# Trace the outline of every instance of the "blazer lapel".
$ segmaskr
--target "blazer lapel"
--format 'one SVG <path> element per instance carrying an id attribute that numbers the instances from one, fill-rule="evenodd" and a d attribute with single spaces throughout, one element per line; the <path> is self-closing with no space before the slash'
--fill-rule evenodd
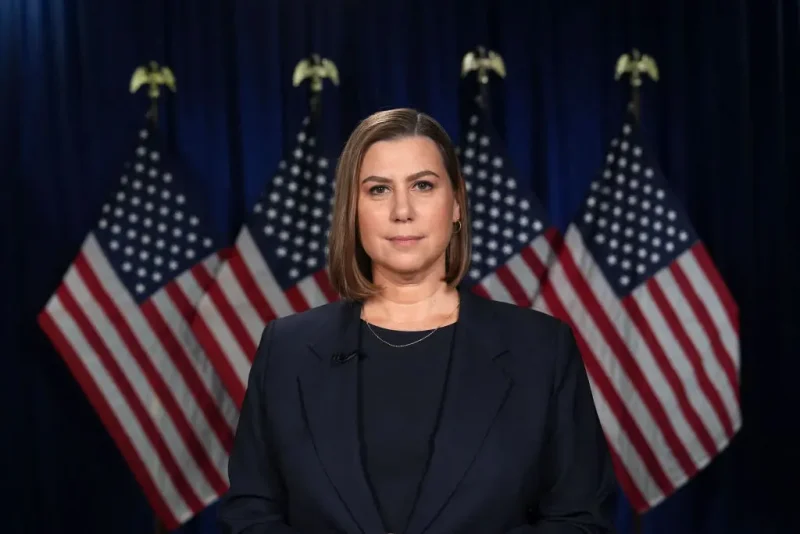
<path id="1" fill-rule="evenodd" d="M 301 393 L 313 442 L 318 456 L 324 470 L 339 496 L 362 531 L 368 533 L 382 533 L 384 529 L 372 494 L 366 479 L 361 461 L 360 439 L 358 433 L 358 362 L 360 307 L 357 303 L 343 302 L 340 316 L 332 327 L 316 333 L 320 340 L 310 345 L 311 350 L 320 358 L 300 378 Z"/>
<path id="2" fill-rule="evenodd" d="M 505 350 L 502 334 L 491 330 L 494 324 L 479 297 L 462 290 L 460 313 L 455 335 L 451 366 L 439 425 L 434 440 L 434 447 L 430 465 L 422 484 L 416 506 L 410 518 L 405 534 L 420 534 L 425 531 L 442 509 L 472 464 L 497 414 L 503 405 L 511 386 L 511 380 L 493 360 Z"/>

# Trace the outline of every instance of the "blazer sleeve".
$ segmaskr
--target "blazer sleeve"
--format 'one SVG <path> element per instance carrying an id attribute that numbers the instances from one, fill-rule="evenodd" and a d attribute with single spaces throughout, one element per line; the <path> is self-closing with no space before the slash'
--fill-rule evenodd
<path id="1" fill-rule="evenodd" d="M 249 375 L 247 388 L 240 414 L 228 467 L 230 488 L 220 501 L 218 512 L 218 525 L 224 534 L 292 534 L 296 532 L 285 523 L 285 511 L 286 496 L 268 434 L 267 416 L 264 407 L 264 385 L 269 363 L 269 354 L 274 322 L 270 322 L 264 330 Z"/>
<path id="2" fill-rule="evenodd" d="M 548 442 L 540 463 L 544 476 L 543 490 L 532 510 L 532 523 L 512 532 L 520 534 L 605 534 L 614 532 L 612 524 L 614 498 L 617 485 L 606 440 L 597 414 L 583 361 L 571 329 L 568 325 L 563 324 L 559 343 L 550 418 Z"/>

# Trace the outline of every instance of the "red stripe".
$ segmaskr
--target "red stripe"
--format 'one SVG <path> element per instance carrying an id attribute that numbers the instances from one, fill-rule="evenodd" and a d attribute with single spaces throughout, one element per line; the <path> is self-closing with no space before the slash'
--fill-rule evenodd
<path id="1" fill-rule="evenodd" d="M 340 297 L 333 288 L 327 270 L 323 269 L 315 272 L 313 276 L 318 286 L 322 292 L 327 302 L 333 302 L 338 301 Z"/>
<path id="2" fill-rule="evenodd" d="M 256 350 L 256 342 L 245 325 L 237 306 L 232 303 L 225 291 L 226 283 L 224 279 L 215 281 L 208 289 L 207 294 L 216 308 L 218 314 L 238 344 L 243 354 L 252 361 Z M 228 264 L 235 283 L 239 284 L 242 292 L 258 314 L 259 300 L 262 296 L 254 281 L 248 275 L 245 267 L 241 261 L 241 257 L 236 253 Z M 222 358 L 227 359 L 227 352 L 221 345 L 217 354 Z M 245 270 L 245 274 L 238 276 L 236 271 L 240 268 Z M 241 286 L 243 281 L 249 283 L 249 287 Z M 263 321 L 263 314 L 259 318 Z M 236 380 L 240 380 L 234 373 Z"/>
<path id="3" fill-rule="evenodd" d="M 241 409 L 245 394 L 245 386 L 242 382 L 233 368 L 230 360 L 209 328 L 202 313 L 198 313 L 193 320 L 191 324 L 192 330 L 205 351 L 214 368 L 231 397 L 237 407 Z M 211 291 L 207 294 L 211 295 Z"/>
<path id="4" fill-rule="evenodd" d="M 649 509 L 649 504 L 645 496 L 641 492 L 633 480 L 629 472 L 622 462 L 615 449 L 609 447 L 609 451 L 613 466 L 619 483 L 626 495 L 633 508 L 637 513 L 641 513 Z"/>
<path id="5" fill-rule="evenodd" d="M 727 379 L 729 388 L 738 400 L 739 394 L 739 389 L 736 370 L 729 354 L 723 344 L 719 333 L 704 304 L 694 290 L 681 266 L 673 262 L 670 269 L 680 288 L 684 297 L 696 316 L 711 345 L 713 352 Z M 728 416 L 727 411 L 723 410 L 724 415 L 723 422 L 729 437 L 733 434 L 732 422 Z M 687 343 L 691 344 L 691 340 L 687 338 Z M 697 349 L 692 345 L 693 349 Z"/>
<path id="6" fill-rule="evenodd" d="M 199 262 L 191 267 L 189 271 L 190 273 L 195 279 L 199 287 L 204 290 L 208 288 L 214 281 L 214 276 L 209 271 L 205 263 L 206 262 Z M 220 269 L 223 261 L 232 255 L 232 251 L 230 249 L 226 249 L 216 255 L 221 265 L 214 269 L 217 273 Z"/>
<path id="7" fill-rule="evenodd" d="M 477 284 L 473 286 L 472 291 L 479 296 L 491 300 L 491 296 L 488 292 L 485 287 L 480 284 Z"/>
<path id="8" fill-rule="evenodd" d="M 618 421 L 620 427 L 625 433 L 645 465 L 649 468 L 648 472 L 662 488 L 671 486 L 643 435 L 638 425 L 600 365 L 596 356 L 582 334 L 581 330 L 571 318 L 555 290 L 555 286 L 549 283 L 542 286 L 542 294 L 554 316 L 559 317 L 570 325 L 583 358 L 585 368 Z M 648 502 L 639 488 L 633 480 L 622 462 L 617 458 L 615 465 L 620 483 L 632 504 L 642 507 Z M 666 480 L 666 484 L 660 484 L 659 475 L 661 480 Z"/>
<path id="9" fill-rule="evenodd" d="M 292 308 L 296 312 L 302 312 L 310 309 L 310 305 L 303 294 L 298 285 L 294 285 L 288 289 L 284 293 Z"/>
<path id="10" fill-rule="evenodd" d="M 65 308 L 73 318 L 87 341 L 95 352 L 110 379 L 114 382 L 139 423 L 165 469 L 167 474 L 178 492 L 193 512 L 199 511 L 203 506 L 194 494 L 191 487 L 165 442 L 162 436 L 150 417 L 146 409 L 142 404 L 128 378 L 113 357 L 110 350 L 76 301 L 66 285 L 62 285 L 59 289 L 57 294 Z"/>
<path id="11" fill-rule="evenodd" d="M 509 293 L 516 304 L 523 307 L 530 307 L 532 303 L 524 288 L 508 266 L 508 264 L 504 264 L 495 270 L 495 273 Z"/>
<path id="12" fill-rule="evenodd" d="M 618 421 L 620 426 L 626 434 L 641 458 L 647 458 L 641 451 L 647 451 L 652 454 L 637 424 L 598 363 L 594 354 L 566 310 L 549 277 L 550 265 L 545 266 L 532 246 L 522 250 L 522 257 L 539 279 L 540 287 L 539 293 L 553 315 L 568 323 L 571 327 L 584 360 L 584 364 L 593 381 Z M 648 501 L 633 479 L 614 448 L 609 446 L 610 453 L 619 482 L 635 510 L 640 513 L 648 508 Z M 549 264 L 557 259 L 557 251 L 563 247 L 563 236 L 555 229 L 550 227 L 543 234 L 550 247 L 548 255 Z"/>
<path id="13" fill-rule="evenodd" d="M 529 267 L 541 283 L 543 279 L 547 274 L 547 270 L 539 258 L 533 247 L 527 247 L 522 250 L 520 254 L 523 260 Z"/>
<path id="14" fill-rule="evenodd" d="M 654 277 L 648 281 L 648 286 L 658 307 L 665 319 L 671 331 L 672 335 L 679 344 L 686 361 L 690 364 L 698 381 L 698 385 L 712 407 L 729 437 L 732 435 L 732 428 L 730 419 L 719 394 L 708 375 L 702 357 L 688 335 L 680 318 L 670 303 L 665 293 Z M 718 451 L 710 435 L 707 438 L 710 444 L 702 443 L 711 457 Z"/>
<path id="15" fill-rule="evenodd" d="M 557 261 L 558 255 L 558 251 L 562 249 L 563 245 L 563 237 L 554 227 L 549 227 L 542 235 L 549 246 L 549 250 L 547 256 L 548 264 L 545 264 L 540 258 L 533 246 L 527 247 L 523 249 L 521 254 L 523 259 L 532 270 L 539 281 L 540 287 L 539 291 L 546 304 L 550 305 L 547 295 L 550 295 L 556 299 L 554 305 L 558 307 L 562 306 L 555 293 L 550 292 L 544 293 L 542 289 L 550 283 L 549 276 L 551 266 Z M 568 321 L 569 317 L 561 316 L 562 320 Z M 555 313 L 551 307 L 550 309 L 551 313 Z"/>
<path id="16" fill-rule="evenodd" d="M 241 251 L 237 249 L 236 253 L 232 255 L 228 263 L 241 288 L 242 292 L 249 300 L 252 306 L 259 315 L 263 324 L 265 325 L 277 317 L 277 314 L 271 306 L 244 259 Z M 255 346 L 244 351 L 252 360 L 255 353 Z M 259 257 L 253 261 L 263 261 L 263 258 Z M 248 339 L 251 339 L 248 333 Z M 252 346 L 252 339 L 250 343 Z"/>
<path id="17" fill-rule="evenodd" d="M 692 296 L 689 302 L 708 335 L 719 361 L 728 379 L 730 387 L 738 399 L 739 395 L 739 383 L 737 370 L 734 363 L 734 359 L 737 355 L 729 354 L 722 341 L 722 337 L 716 324 L 711 317 L 705 304 L 693 290 L 683 289 L 687 296 Z M 732 315 L 736 312 L 735 303 L 733 308 L 729 307 L 729 294 L 724 289 L 719 273 L 709 261 L 703 261 L 698 257 L 698 253 L 708 260 L 708 256 L 704 252 L 702 246 L 696 245 L 692 250 L 704 276 L 715 290 L 722 287 L 723 293 L 717 293 L 718 298 L 722 301 L 735 332 L 738 332 L 738 320 Z M 676 277 L 680 275 L 681 285 L 685 284 L 687 288 L 693 288 L 687 276 L 680 265 L 676 265 L 672 272 Z"/>
<path id="18" fill-rule="evenodd" d="M 88 263 L 85 254 L 81 253 L 75 259 L 74 267 L 108 319 L 115 328 L 119 336 L 127 347 L 130 354 L 138 364 L 150 385 L 174 423 L 176 428 L 196 462 L 200 463 L 203 458 L 196 454 L 202 446 L 197 439 L 174 398 L 171 394 L 171 390 L 150 361 L 127 322 L 126 317 L 120 311 L 107 293 Z M 191 509 L 196 510 L 201 510 L 204 506 L 176 463 L 174 466 L 176 485 Z M 171 456 L 164 461 L 174 461 Z"/>
<path id="19" fill-rule="evenodd" d="M 140 306 L 143 314 L 153 331 L 159 338 L 166 353 L 178 371 L 192 396 L 195 405 L 204 415 L 210 427 L 216 435 L 225 451 L 230 452 L 233 439 L 233 432 L 223 417 L 216 400 L 209 393 L 191 362 L 190 358 L 166 321 L 163 315 L 151 298 Z M 206 476 L 218 493 L 224 493 L 228 487 L 227 482 L 222 478 L 208 456 L 210 469 Z M 186 298 L 176 283 L 170 283 L 165 289 L 169 297 Z M 193 357 L 206 357 L 202 350 Z M 203 447 L 203 455 L 207 456 L 208 452 Z M 180 325 L 174 325 L 180 330 Z"/>
<path id="20" fill-rule="evenodd" d="M 733 297 L 724 281 L 715 266 L 707 250 L 703 244 L 698 242 L 691 249 L 695 258 L 718 297 L 721 301 L 722 305 L 735 332 L 739 332 L 740 328 L 738 307 Z"/>
<path id="21" fill-rule="evenodd" d="M 647 345 L 657 365 L 670 387 L 686 420 L 708 455 L 713 457 L 717 449 L 714 442 L 700 418 L 695 408 L 689 401 L 688 394 L 670 359 L 657 339 L 655 334 L 635 299 L 629 296 L 621 302 L 639 331 L 643 339 Z M 663 296 L 658 288 L 654 278 L 650 278 L 645 285 L 649 290 L 656 305 L 661 308 L 660 298 Z M 690 478 L 696 474 L 698 467 L 691 458 L 678 458 L 684 470 Z M 668 324 L 670 318 L 662 308 L 661 312 Z"/>
<path id="22" fill-rule="evenodd" d="M 82 360 L 71 344 L 63 334 L 52 316 L 44 310 L 38 317 L 40 326 L 55 346 L 96 411 L 100 419 L 117 445 L 152 507 L 169 530 L 179 528 L 179 522 L 155 484 L 128 434 L 110 406 L 100 388 L 95 382 Z M 61 299 L 62 304 L 70 316 L 79 326 L 101 360 L 100 353 L 95 344 L 99 341 L 95 335 L 91 341 L 86 335 L 85 328 L 91 329 L 91 324 L 83 315 L 71 295 L 69 306 Z M 56 293 L 56 297 L 69 292 L 66 287 L 60 286 Z M 109 376 L 110 381 L 115 382 L 113 376 Z M 102 341 L 98 346 L 102 351 Z M 69 311 L 76 310 L 76 314 Z"/>
<path id="23" fill-rule="evenodd" d="M 632 385 L 638 392 L 659 429 L 663 432 L 666 442 L 677 457 L 689 458 L 688 453 L 676 433 L 662 406 L 658 401 L 632 354 L 617 332 L 601 303 L 597 301 L 591 288 L 576 265 L 569 248 L 565 247 L 561 256 L 561 263 L 566 276 L 587 313 L 591 316 L 599 331 L 630 379 Z M 658 459 L 649 448 L 639 451 L 657 483 L 665 494 L 669 494 L 674 490 L 674 486 L 665 473 Z"/>
<path id="24" fill-rule="evenodd" d="M 553 253 L 552 259 L 554 262 L 557 257 L 559 252 L 564 246 L 564 235 L 560 233 L 555 227 L 550 227 L 542 234 L 549 243 Z"/>
<path id="25" fill-rule="evenodd" d="M 215 397 L 216 393 L 207 389 L 200 376 L 192 365 L 189 356 L 167 326 L 160 313 L 156 316 L 144 313 L 156 331 L 163 330 L 169 334 L 171 348 L 166 347 L 168 354 L 174 355 L 175 364 L 180 370 L 187 384 L 194 395 L 198 405 L 203 411 L 226 452 L 230 452 L 232 448 L 234 435 L 233 430 L 225 419 L 218 402 Z M 180 284 L 173 282 L 163 288 L 172 303 L 181 313 L 183 319 L 187 325 L 191 325 L 192 319 L 198 315 L 198 310 L 185 293 Z M 203 277 L 203 273 L 208 274 L 205 267 L 201 265 L 199 269 L 192 269 L 199 272 L 195 277 Z M 152 324 L 157 318 L 161 318 L 161 324 Z M 199 350 L 203 352 L 203 347 L 198 341 Z M 227 482 L 223 481 L 223 485 L 227 491 Z M 206 353 L 197 356 L 209 357 Z M 175 325 L 179 330 L 183 327 Z"/>

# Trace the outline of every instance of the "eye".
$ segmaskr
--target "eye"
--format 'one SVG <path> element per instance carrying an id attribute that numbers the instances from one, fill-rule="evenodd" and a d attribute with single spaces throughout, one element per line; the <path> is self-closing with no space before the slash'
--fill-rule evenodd
<path id="1" fill-rule="evenodd" d="M 420 181 L 415 183 L 415 187 L 416 187 L 422 190 L 429 190 L 434 188 L 432 187 L 434 187 L 432 183 L 428 181 Z"/>
<path id="2" fill-rule="evenodd" d="M 374 186 L 369 189 L 369 193 L 372 195 L 375 195 L 383 193 L 388 188 L 384 185 L 377 185 L 375 186 Z"/>

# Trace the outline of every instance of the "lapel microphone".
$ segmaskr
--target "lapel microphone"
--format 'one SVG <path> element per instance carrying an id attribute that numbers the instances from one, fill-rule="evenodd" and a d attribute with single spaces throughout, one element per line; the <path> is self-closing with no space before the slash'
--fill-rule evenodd
<path id="1" fill-rule="evenodd" d="M 343 364 L 359 355 L 358 351 L 354 351 L 346 354 L 341 352 L 334 353 L 331 358 L 334 363 L 339 364 Z"/>

